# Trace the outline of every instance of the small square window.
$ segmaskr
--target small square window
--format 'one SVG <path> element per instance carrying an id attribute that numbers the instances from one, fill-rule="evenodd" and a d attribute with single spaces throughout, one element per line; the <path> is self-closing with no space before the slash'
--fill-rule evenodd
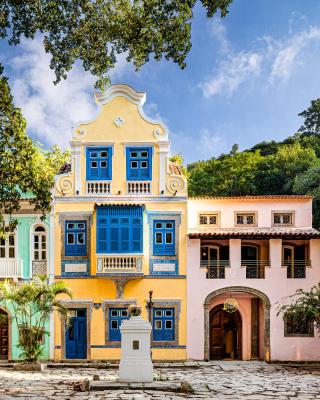
<path id="1" fill-rule="evenodd" d="M 246 214 L 247 213 L 236 214 L 236 224 L 239 225 L 254 225 L 256 222 L 256 216 L 254 213 L 250 213 Z"/>
<path id="2" fill-rule="evenodd" d="M 155 329 L 159 330 L 162 329 L 162 321 L 160 320 L 156 320 L 155 323 Z"/>
<path id="3" fill-rule="evenodd" d="M 91 161 L 91 168 L 98 168 L 98 162 L 96 161 Z"/>
<path id="4" fill-rule="evenodd" d="M 107 162 L 105 161 L 101 161 L 100 166 L 101 164 L 101 168 L 107 168 Z"/>
<path id="5" fill-rule="evenodd" d="M 5 246 L 5 239 L 1 238 L 0 240 L 0 244 L 1 246 Z"/>
<path id="6" fill-rule="evenodd" d="M 213 215 L 209 216 L 209 224 L 212 225 L 216 225 L 217 223 L 217 216 Z"/>
<path id="7" fill-rule="evenodd" d="M 105 158 L 109 157 L 108 156 L 108 152 L 104 151 L 101 151 L 100 153 L 100 157 Z"/>
<path id="8" fill-rule="evenodd" d="M 77 239 L 77 244 L 82 245 L 86 244 L 85 243 L 85 234 L 81 232 L 79 234 L 78 232 Z"/>
<path id="9" fill-rule="evenodd" d="M 14 258 L 15 256 L 15 248 L 14 247 L 10 247 L 9 250 L 9 258 Z"/>
<path id="10" fill-rule="evenodd" d="M 111 316 L 113 317 L 117 317 L 118 315 L 118 310 L 111 310 Z"/>
<path id="11" fill-rule="evenodd" d="M 237 224 L 244 224 L 244 217 L 241 215 L 237 215 Z"/>
<path id="12" fill-rule="evenodd" d="M 167 232 L 169 233 L 166 233 L 166 244 L 172 244 L 173 242 L 173 236 L 171 232 Z"/>
<path id="13" fill-rule="evenodd" d="M 161 317 L 162 315 L 162 310 L 155 310 L 155 316 L 157 317 Z"/>
<path id="14" fill-rule="evenodd" d="M 75 228 L 75 224 L 71 223 L 68 223 L 67 225 L 67 229 L 74 229 Z"/>
<path id="15" fill-rule="evenodd" d="M 83 223 L 78 223 L 78 229 L 84 229 L 85 228 L 85 224 Z"/>
<path id="16" fill-rule="evenodd" d="M 138 162 L 136 161 L 131 161 L 131 168 L 133 169 L 137 169 L 138 167 Z"/>
<path id="17" fill-rule="evenodd" d="M 146 151 L 142 151 L 141 153 L 141 157 L 146 158 L 148 157 L 148 152 Z"/>
<path id="18" fill-rule="evenodd" d="M 96 152 L 91 152 L 90 154 L 90 158 L 97 158 L 98 157 L 98 153 Z"/>
<path id="19" fill-rule="evenodd" d="M 173 227 L 173 223 L 166 223 L 166 228 L 168 229 L 172 229 Z"/>
<path id="20" fill-rule="evenodd" d="M 127 317 L 128 315 L 128 311 L 126 310 L 121 310 L 121 316 L 123 317 Z"/>
<path id="21" fill-rule="evenodd" d="M 111 329 L 118 329 L 118 321 L 116 320 L 112 320 L 111 323 Z"/>
<path id="22" fill-rule="evenodd" d="M 165 329 L 172 329 L 173 326 L 172 321 L 173 320 L 166 320 L 165 323 Z"/>
<path id="23" fill-rule="evenodd" d="M 131 153 L 130 151 L 130 157 L 133 158 L 137 158 L 138 155 L 136 151 L 132 151 Z"/>
<path id="24" fill-rule="evenodd" d="M 155 225 L 156 229 L 161 229 L 162 227 L 162 223 L 156 223 Z"/>
<path id="25" fill-rule="evenodd" d="M 142 168 L 146 169 L 148 166 L 148 162 L 146 161 L 142 161 L 141 164 L 141 168 Z"/>
<path id="26" fill-rule="evenodd" d="M 67 236 L 67 244 L 72 245 L 70 244 L 75 244 L 75 242 L 74 233 L 68 233 Z"/>
<path id="27" fill-rule="evenodd" d="M 165 310 L 165 316 L 170 317 L 174 316 L 173 315 L 173 314 L 172 310 Z"/>
<path id="28" fill-rule="evenodd" d="M 156 234 L 156 244 L 162 244 L 162 233 L 158 232 Z"/>
<path id="29" fill-rule="evenodd" d="M 200 224 L 202 225 L 206 225 L 208 220 L 207 216 L 205 215 L 200 215 Z"/>
<path id="30" fill-rule="evenodd" d="M 254 216 L 252 215 L 248 215 L 247 218 L 246 223 L 249 225 L 254 224 Z"/>

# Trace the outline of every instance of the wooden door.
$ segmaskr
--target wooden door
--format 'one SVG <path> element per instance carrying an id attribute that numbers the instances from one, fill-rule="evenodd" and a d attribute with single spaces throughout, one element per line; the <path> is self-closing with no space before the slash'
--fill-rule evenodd
<path id="1" fill-rule="evenodd" d="M 8 359 L 9 339 L 8 318 L 8 314 L 4 311 L 0 309 L 0 359 L 2 360 L 6 360 Z"/>
<path id="2" fill-rule="evenodd" d="M 213 311 L 210 328 L 211 332 L 210 333 L 210 359 L 222 359 L 224 354 L 224 348 L 223 350 L 224 342 L 224 334 L 223 323 L 224 325 L 223 316 L 224 313 L 222 309 L 218 309 L 220 310 Z"/>

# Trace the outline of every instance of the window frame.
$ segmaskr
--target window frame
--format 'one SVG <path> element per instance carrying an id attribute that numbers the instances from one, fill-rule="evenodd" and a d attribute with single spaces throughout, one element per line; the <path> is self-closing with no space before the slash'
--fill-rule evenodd
<path id="1" fill-rule="evenodd" d="M 199 211 L 197 217 L 197 224 L 200 228 L 211 227 L 220 227 L 221 221 L 221 212 L 219 211 Z M 216 224 L 207 223 L 203 224 L 200 222 L 202 216 L 205 216 L 210 219 L 211 216 L 216 216 Z"/>
<path id="2" fill-rule="evenodd" d="M 271 213 L 271 225 L 272 227 L 291 226 L 291 227 L 295 226 L 295 211 L 293 210 L 272 210 Z M 274 220 L 276 214 L 284 215 L 285 214 L 291 214 L 291 223 L 275 223 Z"/>
<path id="3" fill-rule="evenodd" d="M 258 212 L 256 211 L 235 211 L 234 214 L 234 226 L 237 227 L 257 227 L 258 225 Z M 246 216 L 253 215 L 254 219 L 254 220 L 253 224 L 243 223 L 245 224 L 240 224 L 236 221 L 238 221 L 238 216 L 241 216 L 239 215 Z"/>
<path id="4" fill-rule="evenodd" d="M 32 261 L 47 261 L 48 259 L 48 237 L 47 230 L 45 226 L 41 224 L 37 224 L 33 227 L 32 236 Z M 37 249 L 35 248 L 36 242 L 36 236 L 38 236 L 40 240 L 39 241 L 39 248 Z M 43 238 L 45 238 L 45 249 L 43 250 L 42 248 Z M 39 258 L 35 258 L 36 250 L 39 254 Z M 41 231 L 36 231 L 37 227 L 38 229 L 40 227 L 44 229 Z M 42 258 L 43 252 L 44 250 L 46 258 Z"/>
<path id="5" fill-rule="evenodd" d="M 112 162 L 113 150 L 111 146 L 87 146 L 86 149 L 86 181 L 105 181 L 112 180 Z M 92 167 L 90 163 L 94 161 L 98 163 L 96 167 Z M 106 168 L 107 170 L 104 177 L 102 174 L 102 168 Z M 95 152 L 98 153 L 96 157 L 92 157 L 90 154 Z M 92 173 L 92 169 L 97 169 L 95 176 Z M 102 167 L 101 164 L 102 162 L 106 162 L 106 167 Z M 106 152 L 107 156 L 101 156 L 102 152 Z"/>
<path id="6" fill-rule="evenodd" d="M 168 219 L 164 220 L 153 219 L 153 239 L 152 237 L 153 244 L 152 249 L 153 247 L 153 256 L 176 256 L 176 221 Z M 172 234 L 172 242 L 167 244 L 167 236 L 168 232 Z M 157 243 L 157 234 L 162 234 L 162 243 Z M 172 224 L 172 228 L 163 227 L 163 224 L 166 225 L 170 223 Z M 157 224 L 161 224 L 161 227 L 156 227 Z"/>
<path id="7" fill-rule="evenodd" d="M 152 181 L 152 169 L 153 147 L 151 146 L 146 147 L 140 146 L 131 146 L 126 148 L 126 181 Z M 137 167 L 132 167 L 132 162 L 137 162 Z M 148 162 L 147 166 L 142 167 L 142 162 Z M 147 152 L 147 156 L 142 156 L 142 152 Z M 131 155 L 131 153 L 136 153 L 138 154 L 135 156 Z"/>
<path id="8" fill-rule="evenodd" d="M 154 343 L 161 342 L 166 342 L 170 343 L 176 341 L 176 336 L 175 321 L 176 323 L 175 314 L 175 307 L 161 307 L 160 305 L 153 308 L 152 313 L 152 340 Z M 173 324 L 171 328 L 166 328 L 166 322 L 169 321 Z M 173 311 L 171 316 L 167 316 L 166 313 L 167 310 Z M 161 316 L 156 316 L 156 313 L 161 311 Z M 160 327 L 156 327 L 158 322 L 160 322 Z M 171 332 L 165 332 L 167 331 L 173 331 Z M 158 332 L 161 331 L 161 333 Z"/>
<path id="9" fill-rule="evenodd" d="M 64 233 L 65 237 L 64 244 L 64 253 L 65 257 L 87 257 L 88 253 L 87 230 L 87 220 L 70 220 L 66 219 L 64 222 Z M 83 233 L 85 238 L 84 244 L 78 244 L 78 236 Z M 75 227 L 71 228 L 68 227 L 68 224 L 78 225 L 79 224 L 84 224 L 84 228 Z M 73 243 L 68 243 L 69 239 L 69 235 L 72 235 L 74 239 Z M 81 246 L 81 249 L 77 249 L 78 246 Z M 74 248 L 72 252 L 70 247 Z"/>
<path id="10" fill-rule="evenodd" d="M 18 250 L 17 243 L 17 236 L 16 232 L 12 232 L 8 233 L 8 238 L 6 239 L 0 239 L 0 260 L 3 259 L 8 259 L 13 260 L 18 258 L 17 255 L 17 248 Z M 14 257 L 10 257 L 10 249 L 14 248 Z M 12 247 L 12 245 L 10 245 L 10 238 L 12 235 L 14 239 L 14 243 Z M 5 257 L 1 257 L 1 249 L 5 249 L 4 250 Z M 1 241 L 4 240 L 4 245 L 1 244 Z"/>

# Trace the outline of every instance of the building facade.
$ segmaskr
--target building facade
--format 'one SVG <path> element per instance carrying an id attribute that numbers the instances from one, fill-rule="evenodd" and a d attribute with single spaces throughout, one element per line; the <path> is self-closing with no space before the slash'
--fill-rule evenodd
<path id="1" fill-rule="evenodd" d="M 35 212 L 28 199 L 22 199 L 20 203 L 21 207 L 18 213 L 14 215 L 18 222 L 16 230 L 8 235 L 6 239 L 0 238 L 0 280 L 8 279 L 18 283 L 22 283 L 27 281 L 38 275 L 48 275 L 53 282 L 53 258 L 52 227 L 52 215 L 48 215 L 44 221 L 41 220 L 41 215 Z M 13 318 L 13 308 L 7 309 L 0 304 L 0 313 L 6 317 L 0 319 L 0 360 L 18 360 L 20 357 L 20 350 L 18 346 L 18 329 Z M 53 357 L 54 344 L 52 335 L 44 335 L 43 342 L 43 349 L 42 358 L 46 360 Z M 53 316 L 52 320 L 47 322 L 46 329 L 48 332 L 53 331 Z"/>
<path id="2" fill-rule="evenodd" d="M 247 196 L 245 197 L 231 197 L 193 198 L 188 200 L 188 219 L 187 308 L 188 312 L 187 335 L 188 358 L 197 359 L 260 359 L 268 361 L 294 360 L 298 361 L 320 360 L 320 340 L 311 322 L 299 327 L 293 325 L 291 321 L 284 321 L 281 315 L 277 315 L 279 304 L 290 302 L 288 298 L 299 288 L 308 290 L 320 280 L 319 260 L 320 256 L 320 233 L 312 227 L 312 199 L 307 196 Z"/>
<path id="3" fill-rule="evenodd" d="M 142 316 L 151 320 L 152 328 L 152 354 L 154 359 L 186 359 L 186 257 L 187 235 L 187 183 L 179 167 L 169 161 L 169 142 L 167 128 L 160 122 L 151 120 L 145 116 L 142 108 L 146 94 L 140 93 L 125 85 L 113 85 L 95 98 L 99 108 L 98 116 L 92 121 L 81 123 L 74 129 L 71 141 L 72 162 L 70 171 L 57 177 L 54 196 L 55 256 L 55 279 L 65 281 L 73 293 L 73 300 L 62 300 L 71 312 L 71 325 L 67 328 L 65 321 L 55 316 L 55 359 L 120 359 L 120 326 L 122 321 L 128 318 L 127 307 L 132 304 L 142 307 Z M 153 291 L 153 309 L 149 316 L 145 307 L 149 291 Z"/>

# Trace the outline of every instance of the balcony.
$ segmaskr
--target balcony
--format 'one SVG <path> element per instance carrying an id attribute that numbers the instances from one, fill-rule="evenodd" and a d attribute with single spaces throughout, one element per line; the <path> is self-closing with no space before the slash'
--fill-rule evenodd
<path id="1" fill-rule="evenodd" d="M 211 260 L 207 261 L 201 261 L 201 267 L 205 268 L 207 269 L 206 278 L 209 279 L 225 279 L 225 268 L 230 266 L 230 261 L 228 260 Z"/>
<path id="2" fill-rule="evenodd" d="M 111 192 L 111 186 L 110 182 L 106 181 L 87 181 L 86 184 L 86 194 L 89 195 L 101 195 L 101 196 L 105 195 L 109 195 Z"/>
<path id="3" fill-rule="evenodd" d="M 265 268 L 271 265 L 269 260 L 241 260 L 241 266 L 246 268 L 246 278 L 249 279 L 264 279 L 265 277 Z"/>
<path id="4" fill-rule="evenodd" d="M 7 259 L 1 258 L 0 261 L 0 278 L 22 278 L 23 276 L 23 260 L 15 259 Z"/>
<path id="5" fill-rule="evenodd" d="M 290 279 L 301 279 L 306 278 L 306 269 L 307 267 L 311 267 L 311 260 L 297 260 L 291 261 L 293 260 L 282 261 L 282 266 L 287 268 L 287 278 Z"/>
<path id="6" fill-rule="evenodd" d="M 151 194 L 151 188 L 152 190 L 151 182 L 149 181 L 128 181 L 127 184 L 127 194 L 138 195 L 144 195 Z"/>
<path id="7" fill-rule="evenodd" d="M 142 267 L 142 256 L 132 255 L 104 255 L 97 257 L 97 272 L 100 273 L 112 274 L 117 273 L 141 273 Z"/>

